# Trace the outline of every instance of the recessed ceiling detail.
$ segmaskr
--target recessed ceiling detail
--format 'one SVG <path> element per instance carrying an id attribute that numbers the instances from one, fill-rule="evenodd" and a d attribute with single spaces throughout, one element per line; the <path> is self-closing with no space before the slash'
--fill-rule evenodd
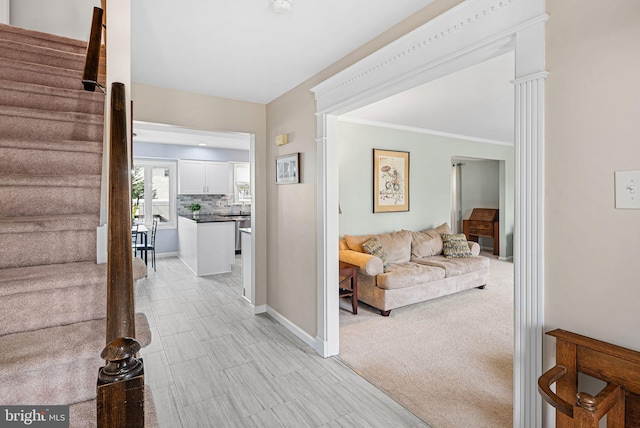
<path id="1" fill-rule="evenodd" d="M 169 125 L 148 122 L 134 121 L 134 143 L 139 142 L 182 145 L 200 146 L 204 146 L 212 148 L 218 148 L 238 150 L 249 150 L 251 138 L 250 134 L 227 132 L 216 132 L 199 130 Z"/>

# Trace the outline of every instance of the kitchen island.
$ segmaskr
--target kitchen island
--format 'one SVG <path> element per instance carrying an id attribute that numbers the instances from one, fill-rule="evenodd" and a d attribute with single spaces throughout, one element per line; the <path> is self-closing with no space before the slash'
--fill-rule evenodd
<path id="1" fill-rule="evenodd" d="M 235 259 L 235 223 L 234 218 L 216 215 L 201 215 L 192 217 L 182 216 L 178 217 L 179 258 L 198 276 L 230 272 Z"/>

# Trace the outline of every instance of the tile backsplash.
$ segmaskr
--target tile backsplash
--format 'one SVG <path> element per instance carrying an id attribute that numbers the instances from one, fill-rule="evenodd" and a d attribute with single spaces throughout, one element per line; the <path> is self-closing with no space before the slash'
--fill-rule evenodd
<path id="1" fill-rule="evenodd" d="M 232 213 L 250 211 L 250 205 L 243 205 L 233 204 L 233 195 L 178 195 L 177 202 L 178 215 L 191 215 L 192 213 L 189 207 L 194 203 L 198 203 L 201 205 L 200 214 Z"/>

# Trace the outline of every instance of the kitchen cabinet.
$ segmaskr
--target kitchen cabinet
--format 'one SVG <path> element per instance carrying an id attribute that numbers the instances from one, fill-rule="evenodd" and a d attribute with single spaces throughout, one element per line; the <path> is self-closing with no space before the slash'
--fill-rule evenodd
<path id="1" fill-rule="evenodd" d="M 179 194 L 211 194 L 224 195 L 232 193 L 229 181 L 229 165 L 225 162 L 214 162 L 191 160 L 179 160 L 179 166 L 178 179 Z"/>
<path id="2" fill-rule="evenodd" d="M 216 221 L 207 221 L 207 216 L 196 219 L 179 216 L 178 220 L 179 258 L 198 276 L 229 272 L 231 271 L 231 266 L 235 261 L 235 222 L 230 220 Z"/>
<path id="3" fill-rule="evenodd" d="M 235 202 L 251 202 L 250 166 L 250 163 L 234 163 L 232 171 L 233 176 L 232 178 L 233 182 L 232 185 Z"/>

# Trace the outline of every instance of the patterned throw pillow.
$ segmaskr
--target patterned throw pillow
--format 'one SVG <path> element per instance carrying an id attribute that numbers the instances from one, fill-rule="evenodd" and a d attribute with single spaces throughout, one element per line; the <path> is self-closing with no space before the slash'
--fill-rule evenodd
<path id="1" fill-rule="evenodd" d="M 443 234 L 441 235 L 443 242 L 443 255 L 447 258 L 461 258 L 474 257 L 469 247 L 468 243 L 464 234 Z"/>
<path id="2" fill-rule="evenodd" d="M 365 252 L 372 255 L 379 257 L 382 261 L 384 270 L 386 270 L 388 264 L 388 260 L 387 255 L 384 250 L 380 242 L 377 237 L 373 237 L 367 241 L 362 245 Z"/>

